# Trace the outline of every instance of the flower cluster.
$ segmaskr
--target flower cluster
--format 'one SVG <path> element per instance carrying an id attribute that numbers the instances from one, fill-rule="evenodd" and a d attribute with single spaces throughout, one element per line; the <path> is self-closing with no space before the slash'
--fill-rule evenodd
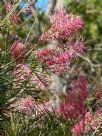
<path id="1" fill-rule="evenodd" d="M 84 117 L 84 119 L 82 119 L 73 126 L 72 130 L 71 130 L 74 135 L 79 136 L 82 134 L 80 133 L 88 132 L 90 129 L 89 125 L 92 118 L 92 114 L 91 116 L 90 112 L 87 112 Z M 86 127 L 86 125 L 87 125 L 87 126 Z"/>
<path id="2" fill-rule="evenodd" d="M 70 41 L 70 42 L 65 44 L 59 45 L 54 49 L 52 48 L 44 48 L 39 50 L 35 52 L 37 59 L 41 61 L 42 63 L 47 65 L 48 67 L 53 73 L 60 74 L 64 72 L 68 69 L 68 64 L 70 64 L 70 62 L 71 62 L 73 58 L 75 58 L 84 51 L 85 48 L 84 45 L 83 41 L 82 41 L 76 40 L 78 41 L 73 42 L 75 41 Z"/>
<path id="3" fill-rule="evenodd" d="M 85 102 L 88 95 L 87 86 L 86 80 L 85 77 L 81 76 L 79 81 L 77 80 L 72 81 L 71 86 L 71 90 L 69 90 L 67 91 L 67 95 L 64 101 L 63 100 L 57 108 L 57 111 L 61 116 L 66 117 L 72 119 L 76 119 L 84 115 L 86 111 L 86 109 Z"/>
<path id="4" fill-rule="evenodd" d="M 10 13 L 9 19 L 12 24 L 18 23 L 20 21 L 20 18 L 15 11 L 12 11 L 13 6 L 12 5 L 10 2 L 8 2 L 6 3 L 5 8 L 6 8 L 6 11 L 7 13 Z M 11 12 L 11 13 L 10 12 Z"/>
<path id="5" fill-rule="evenodd" d="M 76 136 L 80 136 L 81 134 L 85 134 L 86 133 L 95 131 L 97 129 L 98 132 L 98 128 L 100 124 L 100 121 L 102 121 L 102 117 L 101 119 L 102 115 L 102 109 L 97 111 L 92 115 L 90 112 L 86 112 L 85 116 L 83 117 L 85 118 L 83 118 L 73 126 L 72 131 L 72 133 Z"/>
<path id="6" fill-rule="evenodd" d="M 44 115 L 46 114 L 44 113 L 52 112 L 52 108 L 50 104 L 48 102 L 42 103 L 36 102 L 34 98 L 30 96 L 26 96 L 26 97 L 18 99 L 13 105 L 12 103 L 10 107 L 12 108 L 16 111 L 18 111 L 25 114 L 29 115 L 33 114 L 37 116 Z"/>
<path id="7" fill-rule="evenodd" d="M 60 39 L 60 45 L 59 43 L 54 47 L 47 47 L 41 48 L 35 51 L 34 50 L 35 58 L 40 61 L 40 66 L 42 62 L 42 64 L 48 66 L 48 69 L 51 70 L 50 77 L 51 80 L 52 71 L 56 76 L 56 80 L 52 80 L 56 83 L 49 83 L 48 79 L 39 72 L 37 74 L 32 71 L 27 64 L 22 63 L 23 57 L 24 59 L 23 55 L 26 51 L 26 46 L 22 43 L 18 41 L 15 41 L 11 47 L 11 53 L 17 65 L 15 67 L 12 74 L 13 74 L 14 78 L 18 82 L 24 81 L 29 79 L 30 83 L 34 85 L 36 89 L 41 90 L 39 89 L 44 90 L 48 87 L 49 90 L 51 90 L 51 93 L 55 94 L 55 98 L 59 94 L 58 98 L 59 97 L 65 92 L 68 86 L 66 80 L 61 80 L 61 74 L 66 74 L 65 72 L 70 68 L 70 64 L 74 58 L 78 57 L 79 55 L 83 53 L 84 49 L 85 49 L 83 40 L 78 39 L 74 38 L 73 37 L 72 35 L 80 31 L 83 26 L 83 23 L 80 17 L 78 16 L 67 15 L 66 11 L 57 11 L 50 17 L 51 23 L 51 27 L 47 32 L 42 34 L 40 38 L 40 41 L 45 41 L 56 40 Z M 67 90 L 66 98 L 62 101 L 55 107 L 54 107 L 56 112 L 63 116 L 71 119 L 74 118 L 80 117 L 84 114 L 86 109 L 85 102 L 87 95 L 86 79 L 84 77 L 80 77 L 80 80 L 74 80 L 71 84 L 71 89 L 73 90 Z M 36 102 L 34 102 L 34 109 L 37 109 L 38 112 L 43 112 L 48 105 L 52 106 L 51 105 L 50 100 L 48 103 L 43 104 L 36 104 Z M 30 106 L 32 110 L 32 103 L 33 102 L 28 99 L 20 103 L 23 103 L 24 110 L 22 111 L 28 111 L 28 109 L 24 107 L 31 105 Z M 52 107 L 49 107 L 50 111 L 52 110 Z M 65 42 L 63 40 L 64 38 Z"/>
<path id="8" fill-rule="evenodd" d="M 53 15 L 50 16 L 51 26 L 51 28 L 47 31 L 42 34 L 40 38 L 41 41 L 49 41 L 55 39 L 64 39 L 68 38 L 74 34 L 79 31 L 83 28 L 83 23 L 82 19 L 78 16 L 69 15 L 65 12 L 67 11 L 61 10 L 59 11 L 55 11 Z"/>
<path id="9" fill-rule="evenodd" d="M 34 108 L 34 100 L 31 96 L 27 96 L 27 97 L 22 98 L 18 100 L 13 104 L 12 103 L 10 107 L 14 108 L 15 111 L 17 111 L 28 114 L 28 115 L 31 114 Z"/>
<path id="10" fill-rule="evenodd" d="M 53 15 L 50 16 L 51 27 L 45 32 L 41 35 L 39 40 L 44 42 L 45 41 L 51 42 L 51 40 L 57 40 L 61 41 L 60 43 L 56 44 L 55 48 L 52 44 L 52 47 L 43 48 L 37 51 L 36 50 L 36 55 L 37 59 L 41 61 L 42 63 L 47 65 L 50 70 L 54 73 L 58 75 L 66 72 L 70 66 L 71 61 L 75 58 L 79 56 L 79 54 L 83 53 L 83 52 L 85 48 L 83 40 L 82 40 L 75 38 L 76 37 L 72 35 L 78 32 L 82 29 L 83 25 L 83 23 L 82 19 L 78 16 L 68 15 L 66 11 L 64 10 L 57 10 L 59 11 L 55 11 Z M 65 42 L 63 40 L 64 38 Z"/>
<path id="11" fill-rule="evenodd" d="M 11 51 L 12 56 L 15 60 L 16 61 L 22 60 L 23 56 L 26 51 L 26 46 L 22 43 L 18 41 L 15 41 L 12 45 L 10 49 Z"/>
<path id="12" fill-rule="evenodd" d="M 9 18 L 10 22 L 13 24 L 18 23 L 20 21 L 20 17 L 16 14 L 18 13 L 12 13 Z"/>

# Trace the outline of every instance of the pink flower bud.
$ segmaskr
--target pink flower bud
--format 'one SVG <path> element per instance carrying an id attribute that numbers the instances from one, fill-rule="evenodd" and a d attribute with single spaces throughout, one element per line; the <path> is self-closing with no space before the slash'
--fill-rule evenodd
<path id="1" fill-rule="evenodd" d="M 9 18 L 10 22 L 10 23 L 15 24 L 19 22 L 20 21 L 20 17 L 16 14 L 18 13 L 12 13 Z"/>
<path id="2" fill-rule="evenodd" d="M 12 8 L 12 4 L 9 2 L 8 1 L 5 5 L 6 11 L 9 12 L 10 12 Z"/>
<path id="3" fill-rule="evenodd" d="M 11 12 L 10 14 L 9 19 L 10 23 L 15 24 L 16 22 L 17 24 L 19 20 L 20 22 L 20 17 L 18 15 L 15 11 L 12 11 L 12 13 L 11 11 L 13 8 L 12 4 L 9 2 L 8 1 L 5 5 L 6 12 L 8 13 Z"/>
<path id="4" fill-rule="evenodd" d="M 18 41 L 16 41 L 12 44 L 11 48 L 11 52 L 12 56 L 16 61 L 23 58 L 23 56 L 26 50 L 26 46 L 22 43 Z"/>

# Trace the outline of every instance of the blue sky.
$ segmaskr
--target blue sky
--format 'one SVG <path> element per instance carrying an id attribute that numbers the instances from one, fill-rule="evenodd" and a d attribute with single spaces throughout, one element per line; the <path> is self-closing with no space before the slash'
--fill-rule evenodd
<path id="1" fill-rule="evenodd" d="M 35 9 L 39 10 L 37 9 L 41 9 L 41 13 L 42 12 L 46 11 L 46 7 L 48 2 L 48 0 L 37 0 L 37 1 L 34 6 L 35 8 Z M 26 6 L 26 2 L 25 2 L 22 0 L 22 1 L 19 6 L 21 8 L 25 7 Z"/>
<path id="2" fill-rule="evenodd" d="M 37 4 L 36 2 L 35 7 L 36 9 L 41 8 L 43 13 L 46 9 L 46 5 L 47 7 L 48 0 L 37 0 Z"/>

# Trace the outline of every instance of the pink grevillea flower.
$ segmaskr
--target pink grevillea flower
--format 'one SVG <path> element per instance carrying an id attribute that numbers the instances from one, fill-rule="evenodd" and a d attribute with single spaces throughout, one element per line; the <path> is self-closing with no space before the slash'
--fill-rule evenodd
<path id="1" fill-rule="evenodd" d="M 29 96 L 26 97 L 18 99 L 15 103 L 10 106 L 10 107 L 14 109 L 14 111 L 18 111 L 22 113 L 24 113 L 28 115 L 32 115 L 30 114 L 37 116 L 43 116 L 41 115 L 45 116 L 48 112 L 52 112 L 52 108 L 50 104 L 48 103 L 50 102 L 39 103 L 35 101 L 33 97 Z"/>
<path id="2" fill-rule="evenodd" d="M 67 42 L 64 46 L 63 44 L 61 45 L 56 46 L 56 49 L 50 48 L 44 48 L 39 50 L 35 52 L 36 56 L 36 58 L 42 62 L 44 64 L 46 64 L 51 71 L 57 74 L 60 74 L 66 71 L 68 67 L 68 63 L 69 65 L 70 63 L 71 62 L 73 58 L 75 58 L 84 51 L 85 48 L 84 45 L 83 41 L 79 41 L 77 40 L 76 42 L 72 41 L 71 40 L 68 44 Z"/>
<path id="3" fill-rule="evenodd" d="M 31 84 L 34 84 L 36 89 L 45 90 L 46 90 L 48 86 L 47 81 L 48 80 L 45 76 L 41 74 L 40 75 L 36 74 L 38 75 L 33 74 L 31 77 Z"/>
<path id="4" fill-rule="evenodd" d="M 88 94 L 87 89 L 86 79 L 82 76 L 81 75 L 79 82 L 78 80 L 74 80 L 71 84 L 71 90 L 68 90 L 67 95 L 64 101 L 62 101 L 59 105 L 56 110 L 61 116 L 72 119 L 77 119 L 84 115 L 86 110 L 85 101 L 87 97 Z"/>
<path id="5" fill-rule="evenodd" d="M 79 56 L 79 54 L 82 54 L 84 52 L 85 48 L 84 42 L 82 41 L 76 40 L 76 42 L 70 41 L 71 42 L 67 44 L 67 47 L 69 51 L 69 57 L 72 58 Z"/>
<path id="6" fill-rule="evenodd" d="M 76 136 L 80 136 L 82 131 L 83 131 L 83 121 L 79 121 L 81 122 L 76 123 L 72 129 L 73 130 L 71 130 L 74 135 Z"/>
<path id="7" fill-rule="evenodd" d="M 29 79 L 31 75 L 31 71 L 28 65 L 26 64 L 20 64 L 16 65 L 12 73 L 13 76 L 15 80 L 19 82 L 24 81 Z"/>
<path id="8" fill-rule="evenodd" d="M 67 71 L 70 66 L 70 64 L 74 58 L 78 57 L 79 56 L 83 53 L 84 49 L 85 49 L 83 40 L 72 40 L 74 39 L 73 37 L 69 39 L 69 43 L 67 39 L 73 35 L 71 34 L 74 34 L 78 32 L 82 29 L 83 25 L 83 23 L 80 17 L 78 16 L 68 15 L 66 11 L 64 10 L 60 10 L 62 11 L 55 11 L 53 15 L 50 16 L 51 28 L 45 32 L 41 35 L 40 40 L 43 41 L 59 40 L 63 41 L 63 39 L 65 39 L 67 40 L 65 44 L 64 45 L 62 41 L 62 45 L 56 45 L 56 47 L 48 48 L 44 48 L 37 51 L 36 54 L 37 59 L 41 61 L 44 65 L 45 63 L 51 71 L 52 72 L 58 75 L 63 74 Z"/>
<path id="9" fill-rule="evenodd" d="M 12 45 L 10 50 L 11 50 L 12 57 L 17 61 L 22 59 L 24 54 L 26 50 L 26 46 L 22 43 L 18 41 L 15 41 Z"/>
<path id="10" fill-rule="evenodd" d="M 21 107 L 19 107 L 19 110 L 26 113 L 31 112 L 33 109 L 34 108 L 34 100 L 31 97 L 23 98 L 20 103 L 22 104 L 18 106 L 21 106 Z M 21 109 L 20 109 L 21 108 Z"/>
<path id="11" fill-rule="evenodd" d="M 81 134 L 89 132 L 91 129 L 90 123 L 92 119 L 92 114 L 91 116 L 90 112 L 87 112 L 83 118 L 84 119 L 82 119 L 73 126 L 71 130 L 74 135 L 77 136 L 81 136 Z"/>
<path id="12" fill-rule="evenodd" d="M 53 15 L 50 16 L 51 26 L 51 28 L 47 31 L 42 34 L 40 38 L 41 41 L 49 41 L 53 39 L 61 39 L 70 37 L 73 33 L 74 34 L 82 29 L 83 25 L 83 21 L 82 21 L 81 17 L 78 16 L 68 15 L 66 11 L 62 10 L 60 11 L 55 11 Z"/>
<path id="13" fill-rule="evenodd" d="M 57 74 L 55 75 L 60 75 L 64 73 L 68 70 L 69 67 L 68 66 L 64 64 L 59 64 L 61 65 L 57 64 L 53 64 L 55 65 L 51 65 L 50 64 L 49 69 L 51 72 Z"/>
<path id="14" fill-rule="evenodd" d="M 81 136 L 82 133 L 86 134 L 84 133 L 86 133 L 95 131 L 100 125 L 100 123 L 102 119 L 102 109 L 97 111 L 92 115 L 90 112 L 86 112 L 85 116 L 82 117 L 79 121 L 80 122 L 78 122 L 73 126 L 71 132 L 72 130 L 72 133 L 76 136 Z"/>
<path id="15" fill-rule="evenodd" d="M 28 96 L 23 98 L 18 99 L 15 103 L 10 106 L 11 107 L 16 111 L 18 111 L 29 115 L 30 113 L 31 115 L 34 108 L 34 103 L 35 105 L 34 100 L 31 96 Z"/>
<path id="16" fill-rule="evenodd" d="M 68 66 L 65 65 L 65 60 L 67 63 L 67 59 L 64 53 L 62 55 L 61 52 L 58 51 L 58 49 L 54 49 L 46 48 L 45 49 L 41 49 L 35 52 L 36 56 L 37 59 L 41 61 L 39 62 L 43 62 L 41 63 L 47 65 L 50 70 L 55 73 L 59 73 L 58 72 L 60 73 L 64 71 L 66 70 L 64 69 Z"/>
<path id="17" fill-rule="evenodd" d="M 9 17 L 9 21 L 13 24 L 18 23 L 20 20 L 20 18 L 15 11 L 12 11 L 12 12 Z M 7 13 L 9 13 L 12 9 L 13 7 L 11 3 L 9 2 L 7 2 L 5 6 Z"/>
<path id="18" fill-rule="evenodd" d="M 45 59 L 45 60 L 49 57 L 54 55 L 55 50 L 53 49 L 48 48 L 44 48 L 42 49 L 37 50 L 39 51 L 33 52 L 36 54 L 37 58 L 42 59 L 42 60 Z"/>
<path id="19" fill-rule="evenodd" d="M 10 22 L 13 24 L 15 24 L 19 22 L 20 21 L 20 17 L 18 16 L 16 12 L 13 12 L 9 17 Z"/>

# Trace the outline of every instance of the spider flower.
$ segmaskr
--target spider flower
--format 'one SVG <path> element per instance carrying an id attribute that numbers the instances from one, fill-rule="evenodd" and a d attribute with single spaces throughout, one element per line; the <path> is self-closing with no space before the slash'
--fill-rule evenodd
<path id="1" fill-rule="evenodd" d="M 17 61 L 22 59 L 24 54 L 26 50 L 26 46 L 22 43 L 18 41 L 15 41 L 12 45 L 10 50 L 11 50 L 12 57 Z"/>
<path id="2" fill-rule="evenodd" d="M 68 38 L 74 34 L 80 31 L 83 27 L 83 22 L 81 18 L 82 17 L 72 15 L 68 15 L 66 11 L 62 10 L 60 11 L 55 11 L 53 15 L 50 16 L 50 18 L 51 26 L 49 30 L 43 33 L 42 34 L 40 38 L 41 41 L 49 41 L 55 39 L 64 39 Z"/>
<path id="3" fill-rule="evenodd" d="M 64 44 L 56 46 L 56 48 L 54 49 L 49 47 L 40 49 L 35 52 L 36 58 L 42 62 L 42 63 L 47 65 L 48 67 L 53 73 L 60 74 L 64 72 L 68 69 L 69 66 L 71 61 L 75 58 L 78 57 L 79 54 L 82 54 L 85 48 L 84 46 L 84 42 L 82 41 L 76 40 L 78 41 L 73 42 L 75 41 L 70 41 L 70 42 L 65 44 L 64 46 Z"/>
<path id="4" fill-rule="evenodd" d="M 43 116 L 47 114 L 48 112 L 52 112 L 53 111 L 51 105 L 50 106 L 49 102 L 46 102 L 42 103 L 36 102 L 34 98 L 30 96 L 27 96 L 23 98 L 19 98 L 13 105 L 12 103 L 10 107 L 15 111 L 19 111 L 19 112 L 29 115 L 40 116 L 44 115 Z"/>
<path id="5" fill-rule="evenodd" d="M 12 25 L 13 24 L 16 24 L 20 21 L 20 17 L 16 14 L 18 13 L 13 12 L 9 17 L 9 19 Z"/>
<path id="6" fill-rule="evenodd" d="M 17 111 L 30 115 L 31 114 L 34 108 L 34 100 L 31 96 L 27 96 L 23 98 L 19 98 L 15 103 L 11 104 L 10 108 L 11 107 L 15 110 L 13 111 Z"/>
<path id="7" fill-rule="evenodd" d="M 79 122 L 75 123 L 73 127 L 72 126 L 72 130 L 71 130 L 74 135 L 77 136 L 81 136 L 81 134 L 86 134 L 90 132 L 91 132 L 91 133 L 97 129 L 97 133 L 98 132 L 98 128 L 100 125 L 100 123 L 102 119 L 102 109 L 99 110 L 98 110 L 93 114 L 89 113 L 91 112 L 86 112 L 84 116 L 82 116 L 84 117 L 80 119 Z"/>
<path id="8" fill-rule="evenodd" d="M 9 20 L 11 24 L 15 24 L 18 23 L 20 21 L 20 18 L 15 11 L 12 11 L 13 6 L 12 5 L 10 2 L 8 2 L 5 4 L 6 12 L 11 14 L 9 15 Z M 12 11 L 12 12 L 11 11 Z M 10 12 L 11 12 L 11 13 Z"/>
<path id="9" fill-rule="evenodd" d="M 85 77 L 81 76 L 79 82 L 78 80 L 74 80 L 71 84 L 70 87 L 71 85 L 71 90 L 68 90 L 67 95 L 65 98 L 65 100 L 63 100 L 57 108 L 57 110 L 56 110 L 61 116 L 66 117 L 72 119 L 76 119 L 84 115 L 86 110 L 85 101 L 87 97 L 88 94 L 87 90 L 87 86 Z"/>

